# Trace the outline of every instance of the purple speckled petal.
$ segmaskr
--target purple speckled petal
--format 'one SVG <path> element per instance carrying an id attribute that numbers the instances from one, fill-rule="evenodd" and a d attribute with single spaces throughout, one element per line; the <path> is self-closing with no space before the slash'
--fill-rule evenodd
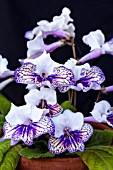
<path id="1" fill-rule="evenodd" d="M 86 123 L 83 127 L 82 130 L 68 131 L 62 135 L 58 138 L 54 137 L 50 137 L 49 139 L 48 146 L 49 151 L 55 154 L 59 154 L 66 151 L 67 149 L 68 151 L 68 152 L 72 153 L 78 151 L 76 150 L 81 150 L 79 151 L 83 152 L 85 147 L 84 145 L 84 141 L 85 142 L 89 139 L 93 132 L 93 130 L 92 126 Z"/>
<path id="2" fill-rule="evenodd" d="M 17 83 L 32 84 L 37 84 L 38 87 L 41 87 L 42 83 L 42 79 L 39 74 L 34 73 L 36 66 L 34 64 L 30 63 L 26 63 L 24 64 L 20 67 L 21 68 L 16 69 L 14 75 L 15 75 L 14 79 Z"/>
<path id="3" fill-rule="evenodd" d="M 12 137 L 13 132 L 14 133 L 16 127 L 12 126 L 7 122 L 5 122 L 3 128 L 4 137 L 2 138 L 7 139 L 11 139 Z"/>
<path id="4" fill-rule="evenodd" d="M 85 122 L 81 130 L 82 132 L 83 133 L 79 133 L 79 136 L 82 140 L 84 142 L 88 141 L 88 140 L 91 136 L 93 133 L 93 128 L 90 124 L 86 123 Z"/>
<path id="5" fill-rule="evenodd" d="M 53 116 L 57 116 L 58 115 L 62 112 L 63 108 L 58 104 L 54 104 L 56 105 L 48 105 L 48 107 L 47 107 L 49 110 L 49 115 L 50 117 Z"/>
<path id="6" fill-rule="evenodd" d="M 39 122 L 36 122 L 32 123 L 32 127 L 34 128 L 33 134 L 34 132 L 34 138 L 36 138 L 42 135 L 42 134 L 49 133 L 50 135 L 54 135 L 55 131 L 55 128 L 53 122 L 49 117 L 45 116 L 41 118 Z"/>
<path id="7" fill-rule="evenodd" d="M 48 148 L 51 153 L 58 154 L 62 153 L 66 151 L 66 148 L 64 144 L 64 138 L 63 134 L 60 138 L 52 137 L 52 135 L 49 139 L 48 144 Z"/>
<path id="8" fill-rule="evenodd" d="M 67 92 L 70 88 L 70 86 L 59 86 L 58 89 L 61 93 L 63 93 Z"/>
<path id="9" fill-rule="evenodd" d="M 63 66 L 58 67 L 54 68 L 54 74 L 48 77 L 48 81 L 49 80 L 51 84 L 53 89 L 55 89 L 56 87 L 60 88 L 58 87 L 63 87 L 64 86 L 68 87 L 75 84 L 74 76 L 73 72 L 69 69 Z"/>
<path id="10" fill-rule="evenodd" d="M 100 68 L 95 66 L 94 66 L 90 69 L 92 70 L 82 69 L 81 74 L 81 78 L 76 82 L 77 84 L 81 83 L 83 86 L 84 91 L 87 91 L 87 89 L 90 90 L 88 89 L 92 89 L 91 88 L 96 90 L 96 89 L 100 87 L 100 84 L 104 82 L 105 78 L 104 74 Z"/>
<path id="11" fill-rule="evenodd" d="M 38 108 L 45 109 L 43 108 L 49 109 L 49 113 L 45 115 L 49 116 L 49 117 L 58 115 L 62 112 L 63 108 L 57 103 L 53 105 L 47 104 L 47 101 L 45 100 L 41 100 L 39 104 L 40 105 L 37 105 Z"/>

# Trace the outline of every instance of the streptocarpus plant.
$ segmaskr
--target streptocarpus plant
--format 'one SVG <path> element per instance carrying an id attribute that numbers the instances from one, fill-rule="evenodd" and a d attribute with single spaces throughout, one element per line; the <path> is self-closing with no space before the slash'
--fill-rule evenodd
<path id="1" fill-rule="evenodd" d="M 105 157 L 101 161 L 105 170 L 108 162 L 113 159 L 113 149 L 110 145 L 113 137 L 113 132 L 105 131 L 105 134 L 96 129 L 96 132 L 90 124 L 90 121 L 107 123 L 109 126 L 113 127 L 113 109 L 107 101 L 96 101 L 94 108 L 90 113 L 92 115 L 86 118 L 81 112 L 77 111 L 73 105 L 72 101 L 76 99 L 76 94 L 72 92 L 81 91 L 86 92 L 92 89 L 99 91 L 102 93 L 108 92 L 113 90 L 112 86 L 103 89 L 102 84 L 105 80 L 105 76 L 101 68 L 95 66 L 91 66 L 86 61 L 99 57 L 104 53 L 113 54 L 112 41 L 106 42 L 103 34 L 100 30 L 94 31 L 83 37 L 83 42 L 91 47 L 91 52 L 87 54 L 77 61 L 74 48 L 75 28 L 73 24 L 73 20 L 70 16 L 70 9 L 64 7 L 60 16 L 55 16 L 51 22 L 45 20 L 39 21 L 34 29 L 26 33 L 25 37 L 29 39 L 27 43 L 28 50 L 27 51 L 27 58 L 19 60 L 21 66 L 14 71 L 10 71 L 7 67 L 8 61 L 0 55 L 0 79 L 5 78 L 7 79 L 0 83 L 0 89 L 4 88 L 9 83 L 14 80 L 17 83 L 21 83 L 26 84 L 26 87 L 29 91 L 24 97 L 26 104 L 22 106 L 16 106 L 11 102 L 11 107 L 6 116 L 2 115 L 5 120 L 3 127 L 3 136 L 0 140 L 2 145 L 7 140 L 9 140 L 11 147 L 21 146 L 22 148 L 19 155 L 29 158 L 49 157 L 64 156 L 69 155 L 67 156 L 79 155 L 84 161 L 90 169 L 93 165 L 89 164 L 87 151 L 92 149 L 93 152 L 88 154 L 93 155 L 94 150 L 100 150 L 99 157 L 100 157 L 106 153 L 110 157 L 107 163 L 104 162 Z M 71 45 L 73 50 L 73 56 L 63 64 L 58 63 L 51 59 L 51 52 L 60 47 L 64 46 L 66 44 Z M 69 92 L 69 100 L 60 105 L 57 102 L 57 90 L 61 93 Z M 51 35 L 59 38 L 60 40 L 48 45 L 44 43 L 44 39 L 47 39 L 49 35 Z M 9 148 L 9 144 L 4 153 L 5 156 Z M 94 156 L 91 161 L 96 161 Z M 32 155 L 30 155 L 30 150 L 32 150 Z M 0 166 L 4 166 L 4 162 Z M 98 170 L 99 166 L 94 170 Z"/>

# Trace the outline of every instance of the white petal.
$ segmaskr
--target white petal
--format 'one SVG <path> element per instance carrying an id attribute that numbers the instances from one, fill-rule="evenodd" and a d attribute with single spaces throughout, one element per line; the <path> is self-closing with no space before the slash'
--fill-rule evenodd
<path id="1" fill-rule="evenodd" d="M 8 62 L 6 58 L 2 58 L 1 54 L 0 56 L 0 75 L 2 75 L 5 71 L 9 70 L 7 68 Z"/>
<path id="2" fill-rule="evenodd" d="M 92 115 L 95 119 L 96 120 L 100 122 L 103 120 L 102 116 L 104 115 L 108 115 L 107 111 L 109 110 L 111 106 L 110 105 L 107 101 L 103 100 L 97 103 L 95 103 L 94 107 L 91 113 Z"/>
<path id="3" fill-rule="evenodd" d="M 69 110 L 65 110 L 63 114 L 66 116 L 68 121 L 67 124 L 69 124 L 69 126 L 71 129 L 72 130 L 80 130 L 82 128 L 84 121 L 83 114 L 81 112 L 77 112 L 75 113 Z"/>
<path id="4" fill-rule="evenodd" d="M 34 50 L 38 50 L 36 51 L 40 50 L 40 47 L 41 49 L 44 44 L 42 36 L 42 32 L 40 31 L 39 33 L 34 39 L 27 42 L 27 46 L 28 48 Z"/>
<path id="5" fill-rule="evenodd" d="M 7 114 L 5 118 L 7 122 L 11 124 L 13 126 L 20 124 L 26 124 L 24 123 L 28 121 L 28 115 L 30 114 L 31 110 L 31 106 L 30 105 L 26 105 L 18 107 L 16 106 L 12 103 L 11 106 L 11 108 L 8 114 Z"/>
<path id="6" fill-rule="evenodd" d="M 104 53 L 107 53 L 113 55 L 113 37 L 111 40 L 102 45 L 102 50 L 106 52 Z"/>
<path id="7" fill-rule="evenodd" d="M 47 114 L 49 110 L 47 109 L 40 109 L 35 106 L 32 106 L 28 104 L 26 105 L 20 106 L 18 107 L 13 104 L 11 104 L 11 108 L 9 112 L 6 116 L 6 118 L 5 116 L 7 122 L 11 124 L 10 125 L 14 126 L 17 125 L 21 125 L 21 124 L 25 125 L 29 125 L 30 120 L 34 122 L 35 122 L 39 121 L 42 116 L 43 115 Z"/>
<path id="8" fill-rule="evenodd" d="M 64 134 L 64 129 L 67 128 L 71 129 L 72 130 L 80 130 L 82 128 L 83 124 L 83 117 L 82 113 L 78 112 L 77 113 L 73 113 L 73 112 L 69 110 L 66 110 L 63 112 L 64 113 L 52 118 L 53 121 L 55 125 L 55 137 L 59 137 Z"/>
<path id="9" fill-rule="evenodd" d="M 105 40 L 104 34 L 103 34 L 101 30 L 97 30 L 95 31 L 91 31 L 88 35 L 84 36 L 83 37 L 83 42 L 91 47 L 91 51 L 95 49 L 102 48 L 100 47 L 104 44 Z"/>
<path id="10" fill-rule="evenodd" d="M 24 96 L 25 102 L 30 104 L 33 105 L 31 104 L 36 105 L 38 105 L 40 101 L 40 100 L 42 97 L 42 95 L 41 95 L 39 90 L 35 89 L 31 89 L 28 94 Z"/>
<path id="11" fill-rule="evenodd" d="M 53 123 L 54 121 L 55 129 L 55 137 L 59 137 L 65 133 L 63 131 L 66 126 L 66 124 L 67 118 L 66 120 L 63 114 L 61 114 L 57 116 L 52 118 Z"/>
<path id="12" fill-rule="evenodd" d="M 53 74 L 53 69 L 56 67 L 60 66 L 61 64 L 58 63 L 53 61 L 51 58 L 49 53 L 48 52 L 47 54 L 45 50 L 42 55 L 41 54 L 38 58 L 32 59 L 26 59 L 25 58 L 24 63 L 30 62 L 35 65 L 36 65 L 36 68 L 35 72 L 41 75 L 43 73 L 45 73 L 47 77 L 49 74 Z"/>
<path id="13" fill-rule="evenodd" d="M 40 91 L 36 89 L 34 89 L 30 90 L 28 94 L 24 96 L 26 103 L 33 104 L 34 105 L 38 105 L 40 103 L 41 99 L 46 100 L 48 104 L 49 104 L 53 105 L 57 103 L 56 96 L 56 91 L 51 89 L 42 87 Z"/>
<path id="14" fill-rule="evenodd" d="M 30 114 L 29 118 L 34 122 L 38 122 L 41 118 L 41 117 L 45 115 L 50 111 L 47 109 L 40 109 L 34 106 L 32 106 L 31 114 Z"/>
<path id="15" fill-rule="evenodd" d="M 53 105 L 57 103 L 56 95 L 56 91 L 51 89 L 42 87 L 40 93 L 41 94 L 43 95 L 43 100 L 44 98 L 47 102 L 49 104 Z"/>

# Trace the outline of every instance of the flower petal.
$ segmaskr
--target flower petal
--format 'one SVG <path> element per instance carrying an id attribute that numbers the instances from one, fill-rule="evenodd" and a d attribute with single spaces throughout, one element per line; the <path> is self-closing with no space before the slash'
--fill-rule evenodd
<path id="1" fill-rule="evenodd" d="M 34 138 L 36 138 L 42 135 L 42 134 L 49 133 L 50 135 L 54 135 L 55 130 L 53 122 L 49 117 L 45 116 L 44 117 L 43 116 L 39 122 L 34 122 L 32 123 L 34 130 L 33 134 L 34 132 Z"/>
<path id="2" fill-rule="evenodd" d="M 71 153 L 76 152 L 78 150 L 82 151 L 83 153 L 84 149 L 84 144 L 80 138 L 77 138 L 76 134 L 72 134 L 74 135 L 69 135 L 71 136 L 67 137 L 66 142 L 66 146 L 67 150 Z"/>
<path id="3" fill-rule="evenodd" d="M 68 109 L 64 111 L 63 114 L 61 114 L 58 116 L 52 118 L 53 121 L 55 126 L 55 137 L 59 137 L 64 134 L 64 130 L 66 127 L 72 130 L 80 130 L 82 128 L 83 124 L 83 117 L 82 113 L 79 112 L 75 113 L 74 113 Z"/>
<path id="4" fill-rule="evenodd" d="M 26 145 L 32 145 L 33 143 L 33 129 L 31 125 L 28 126 L 22 125 L 18 126 L 17 125 L 17 129 L 16 127 L 14 134 L 13 132 L 12 138 L 14 141 L 18 141 L 22 140 Z"/>
<path id="5" fill-rule="evenodd" d="M 4 140 L 7 139 L 11 139 L 12 137 L 13 132 L 14 134 L 15 128 L 15 127 L 10 125 L 8 122 L 5 122 L 3 128 L 3 133 L 4 135 L 2 139 Z"/>
<path id="6" fill-rule="evenodd" d="M 14 74 L 15 75 L 14 80 L 18 83 L 31 84 L 35 84 L 39 87 L 41 87 L 42 83 L 42 77 L 41 79 L 40 75 L 34 73 L 34 71 L 36 67 L 36 66 L 31 63 L 27 63 L 23 64 L 20 68 L 16 69 L 16 70 Z"/>
<path id="7" fill-rule="evenodd" d="M 78 87 L 79 87 L 85 92 L 91 89 L 98 90 L 101 88 L 100 85 L 100 84 L 104 82 L 105 78 L 104 74 L 100 68 L 96 66 L 92 66 L 94 67 L 90 67 L 92 68 L 89 70 L 83 68 L 81 72 L 81 77 L 76 83 Z"/>
<path id="8" fill-rule="evenodd" d="M 90 112 L 96 121 L 97 119 L 98 122 L 102 122 L 103 120 L 103 115 L 107 116 L 108 115 L 109 115 L 108 111 L 111 107 L 109 103 L 110 102 L 108 102 L 104 100 L 101 101 L 97 103 L 95 103 L 93 110 Z M 104 120 L 105 122 L 105 117 Z"/>
<path id="9" fill-rule="evenodd" d="M 47 103 L 51 105 L 57 104 L 55 103 L 57 102 L 56 95 L 56 91 L 51 89 L 42 87 L 40 90 L 40 91 L 36 89 L 34 89 L 30 90 L 28 94 L 24 96 L 26 103 L 33 104 L 34 105 L 38 105 L 39 104 L 41 100 L 46 100 Z"/>
<path id="10" fill-rule="evenodd" d="M 29 115 L 31 111 L 31 106 L 29 105 L 25 105 L 17 107 L 18 106 L 15 106 L 12 102 L 11 104 L 11 108 L 9 112 L 8 113 L 5 118 L 8 123 L 10 123 L 10 125 L 15 126 L 19 124 L 23 124 L 28 122 L 27 121 L 29 117 Z"/>
<path id="11" fill-rule="evenodd" d="M 56 67 L 54 70 L 54 75 L 48 77 L 48 78 L 51 83 L 53 89 L 57 87 L 67 86 L 74 85 L 75 84 L 73 72 L 69 69 L 63 66 L 59 66 L 61 67 Z"/>
<path id="12" fill-rule="evenodd" d="M 61 138 L 52 137 L 52 135 L 49 139 L 48 143 L 48 147 L 49 151 L 55 154 L 59 154 L 65 152 L 66 150 L 66 148 L 64 144 L 64 136 L 59 137 Z"/>
<path id="13" fill-rule="evenodd" d="M 108 114 L 106 120 L 108 124 L 108 125 L 112 127 L 113 129 L 113 114 L 109 114 L 109 116 Z"/>
<path id="14" fill-rule="evenodd" d="M 113 37 L 111 40 L 102 45 L 102 50 L 105 51 L 106 54 L 110 54 L 113 55 Z"/>
<path id="15" fill-rule="evenodd" d="M 56 105 L 48 105 L 48 107 L 47 107 L 49 110 L 49 115 L 50 117 L 53 116 L 57 116 L 58 115 L 62 112 L 63 108 L 58 104 L 54 104 Z"/>
<path id="16" fill-rule="evenodd" d="M 0 77 L 5 71 L 9 70 L 7 68 L 8 62 L 6 58 L 2 58 L 2 55 L 0 55 Z"/>
<path id="17" fill-rule="evenodd" d="M 86 123 L 85 123 L 82 128 L 81 131 L 83 132 L 78 134 L 81 134 L 80 137 L 82 140 L 84 142 L 88 141 L 88 140 L 91 136 L 93 133 L 93 128 L 90 124 Z"/>
<path id="18" fill-rule="evenodd" d="M 95 31 L 91 31 L 88 35 L 84 36 L 83 37 L 83 42 L 91 47 L 91 51 L 95 49 L 99 49 L 104 43 L 105 39 L 104 35 L 101 30 L 97 30 Z"/>

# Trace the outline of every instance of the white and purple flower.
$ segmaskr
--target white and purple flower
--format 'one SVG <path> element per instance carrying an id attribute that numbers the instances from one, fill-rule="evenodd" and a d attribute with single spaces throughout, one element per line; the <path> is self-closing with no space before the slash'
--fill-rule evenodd
<path id="1" fill-rule="evenodd" d="M 67 8 L 65 6 L 65 9 L 64 7 L 60 16 L 57 16 L 53 17 L 53 21 L 51 22 L 50 22 L 46 20 L 42 20 L 38 22 L 37 23 L 38 26 L 36 27 L 31 31 L 26 32 L 25 37 L 29 39 L 32 39 L 39 34 L 40 30 L 42 33 L 42 37 L 45 38 L 49 35 L 51 35 L 56 36 L 61 38 L 65 38 L 69 39 L 69 37 L 74 37 L 75 35 L 74 30 L 75 32 L 75 28 L 73 24 L 72 25 L 73 20 L 70 16 L 71 11 Z"/>
<path id="2" fill-rule="evenodd" d="M 49 151 L 55 154 L 59 154 L 65 152 L 67 149 L 69 153 L 76 152 L 78 150 L 79 150 L 83 152 L 85 147 L 84 144 L 84 142 L 88 141 L 88 140 L 93 133 L 93 129 L 91 125 L 84 122 L 83 114 L 79 112 L 75 113 L 69 110 L 65 110 L 64 113 L 58 116 L 52 118 L 53 121 L 55 126 L 55 134 L 54 136 L 50 136 L 48 144 L 48 147 Z"/>
<path id="3" fill-rule="evenodd" d="M 55 116 L 61 113 L 63 109 L 57 102 L 56 93 L 56 91 L 48 88 L 43 88 L 43 86 L 40 90 L 40 91 L 36 89 L 34 89 L 30 90 L 28 94 L 24 97 L 27 104 L 33 105 L 39 108 L 44 109 L 44 108 L 49 109 L 49 111 L 47 115 L 50 117 L 53 116 Z"/>
<path id="4" fill-rule="evenodd" d="M 78 91 L 83 90 L 81 91 L 86 92 L 90 90 L 91 89 L 98 90 L 102 89 L 101 88 L 100 84 L 104 82 L 105 78 L 104 74 L 100 68 L 96 66 L 90 67 L 91 66 L 87 63 L 86 63 L 82 65 L 75 65 L 77 64 L 77 60 L 71 58 L 71 59 L 68 60 L 65 64 L 65 66 L 73 71 L 74 75 L 75 82 L 76 82 L 74 86 L 71 86 L 71 88 L 76 90 Z"/>
<path id="5" fill-rule="evenodd" d="M 45 116 L 48 112 L 48 109 L 40 109 L 34 106 L 28 105 L 29 104 L 22 106 L 18 107 L 13 104 L 12 103 L 11 108 L 8 114 L 5 118 L 6 118 L 6 122 L 4 124 L 3 130 L 4 134 L 3 138 L 0 140 L 2 141 L 6 139 L 11 139 L 11 145 L 15 145 L 16 144 L 20 141 L 22 141 L 27 145 L 32 145 L 33 143 L 33 139 L 38 137 L 42 135 L 43 134 L 48 133 L 51 135 L 55 134 L 54 133 L 54 125 L 52 121 L 49 117 Z"/>
<path id="6" fill-rule="evenodd" d="M 83 41 L 85 44 L 90 46 L 91 48 L 91 52 L 82 57 L 78 62 L 80 64 L 82 64 L 88 61 L 88 60 L 92 60 L 92 59 L 100 57 L 103 54 L 109 54 L 113 55 L 113 39 L 112 39 L 109 41 L 105 43 L 105 37 L 101 30 L 95 30 L 97 31 L 92 31 L 87 35 L 83 36 Z"/>
<path id="7" fill-rule="evenodd" d="M 47 53 L 49 53 L 53 51 L 59 47 L 65 44 L 65 41 L 57 41 L 53 43 L 48 45 L 44 43 L 44 38 L 47 38 L 48 35 L 52 35 L 56 37 L 59 37 L 65 39 L 70 39 L 75 36 L 74 29 L 75 31 L 75 28 L 73 24 L 72 25 L 73 19 L 70 18 L 70 14 L 71 12 L 67 7 L 63 8 L 62 13 L 60 16 L 57 16 L 53 17 L 53 21 L 51 22 L 46 21 L 48 20 L 42 20 L 37 23 L 39 25 L 36 27 L 31 31 L 26 32 L 25 37 L 29 39 L 30 39 L 27 43 L 28 50 L 27 53 L 27 57 L 30 58 L 35 58 L 39 56 L 43 53 L 44 49 Z"/>
<path id="8" fill-rule="evenodd" d="M 96 102 L 93 109 L 90 113 L 92 114 L 92 117 L 86 118 L 85 119 L 85 120 L 92 121 L 107 123 L 109 126 L 113 127 L 113 109 L 109 103 L 110 102 L 105 101 L 107 100 L 103 100 L 101 101 L 97 103 Z"/>
<path id="9" fill-rule="evenodd" d="M 17 83 L 32 84 L 34 87 L 34 84 L 38 86 L 36 87 L 41 87 L 45 85 L 52 89 L 58 88 L 60 92 L 66 92 L 69 88 L 69 86 L 74 85 L 75 81 L 74 82 L 74 77 L 73 72 L 69 69 L 65 67 L 65 66 L 55 62 L 51 59 L 49 54 L 45 54 L 47 53 L 45 51 L 41 56 L 35 59 L 25 59 L 24 62 L 21 67 L 16 70 L 15 73 L 15 78 L 14 78 Z M 64 86 L 68 87 L 61 91 L 60 88 L 61 87 L 63 87 Z"/>

